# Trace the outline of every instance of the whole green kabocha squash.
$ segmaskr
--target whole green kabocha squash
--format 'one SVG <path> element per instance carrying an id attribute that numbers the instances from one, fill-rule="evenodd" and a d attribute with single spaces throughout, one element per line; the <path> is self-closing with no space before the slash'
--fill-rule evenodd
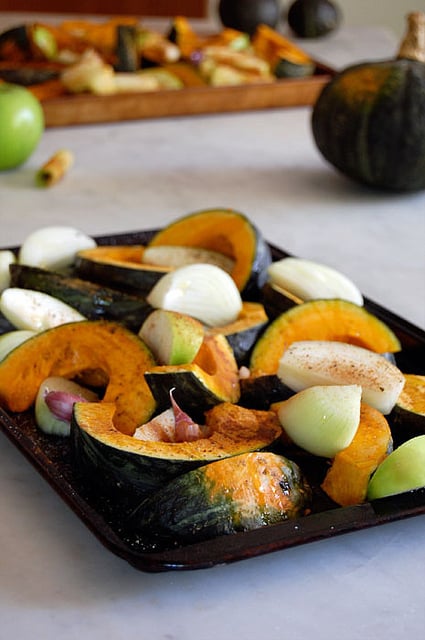
<path id="1" fill-rule="evenodd" d="M 425 13 L 415 12 L 408 15 L 408 28 L 396 59 L 367 62 L 349 67 L 339 73 L 324 87 L 313 108 L 312 117 L 312 132 L 316 145 L 327 161 L 351 179 L 380 189 L 398 191 L 417 191 L 425 188 Z"/>
<path id="2" fill-rule="evenodd" d="M 218 11 L 221 22 L 226 27 L 245 32 L 252 35 L 259 24 L 265 24 L 271 27 L 275 27 L 279 21 L 280 15 L 280 5 L 278 0 L 220 0 L 218 7 Z"/>
<path id="3" fill-rule="evenodd" d="M 287 17 L 287 22 L 291 29 L 298 37 L 305 38 L 315 38 L 320 37 L 332 32 L 339 26 L 341 19 L 341 11 L 337 5 L 329 0 L 295 0 L 289 7 Z"/>

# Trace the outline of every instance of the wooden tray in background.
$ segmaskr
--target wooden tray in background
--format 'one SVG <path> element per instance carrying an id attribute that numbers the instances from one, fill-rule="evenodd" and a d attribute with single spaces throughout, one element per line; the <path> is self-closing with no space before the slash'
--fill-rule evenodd
<path id="1" fill-rule="evenodd" d="M 194 87 L 175 90 L 165 90 L 133 94 L 129 93 L 101 97 L 87 94 L 54 98 L 44 101 L 43 106 L 47 127 L 65 126 L 127 121 L 150 118 L 238 112 L 263 109 L 312 105 L 323 87 L 330 79 L 333 73 L 331 69 L 318 65 L 316 73 L 311 77 L 279 80 L 270 83 L 234 86 L 230 87 Z"/>

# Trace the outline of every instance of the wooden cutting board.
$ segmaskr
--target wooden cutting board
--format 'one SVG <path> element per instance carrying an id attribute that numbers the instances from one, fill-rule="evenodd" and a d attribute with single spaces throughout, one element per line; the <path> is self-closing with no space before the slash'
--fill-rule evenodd
<path id="1" fill-rule="evenodd" d="M 46 127 L 78 125 L 125 121 L 172 116 L 190 116 L 204 114 L 213 114 L 285 107 L 304 106 L 313 104 L 324 85 L 330 80 L 332 73 L 330 69 L 322 68 L 315 75 L 305 78 L 280 80 L 269 83 L 227 87 L 193 87 L 175 90 L 165 90 L 133 94 L 120 94 L 102 97 L 86 94 L 53 98 L 43 102 L 46 123 Z"/>

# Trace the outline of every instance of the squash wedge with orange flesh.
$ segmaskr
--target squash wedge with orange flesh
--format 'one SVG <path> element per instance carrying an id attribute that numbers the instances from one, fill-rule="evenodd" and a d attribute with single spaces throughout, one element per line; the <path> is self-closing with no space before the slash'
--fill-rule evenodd
<path id="1" fill-rule="evenodd" d="M 404 374 L 405 383 L 394 408 L 394 424 L 400 429 L 400 433 L 405 437 L 411 431 L 413 435 L 418 435 L 425 432 L 425 375 L 411 374 Z"/>
<path id="2" fill-rule="evenodd" d="M 339 505 L 346 506 L 362 503 L 366 498 L 369 481 L 371 476 L 378 466 L 392 450 L 392 436 L 390 427 L 385 417 L 377 410 L 362 402 L 360 414 L 360 422 L 356 433 L 350 445 L 336 455 L 329 470 L 326 475 L 321 486 L 327 495 Z"/>
<path id="3" fill-rule="evenodd" d="M 142 263 L 143 254 L 145 249 L 145 245 L 100 245 L 92 249 L 82 250 L 77 254 L 74 268 L 79 277 L 120 289 L 138 292 L 146 295 L 163 275 L 171 270 L 167 267 Z"/>
<path id="4" fill-rule="evenodd" d="M 392 330 L 382 321 L 373 315 L 364 308 L 350 302 L 338 299 L 328 299 L 305 302 L 293 307 L 273 320 L 257 342 L 253 350 L 250 361 L 251 375 L 255 377 L 261 375 L 275 374 L 278 369 L 279 361 L 287 347 L 293 342 L 305 340 L 327 340 L 344 342 L 362 347 L 379 353 L 398 352 L 401 347 L 399 340 Z"/>
<path id="5" fill-rule="evenodd" d="M 104 494 L 119 496 L 121 501 L 131 501 L 158 489 L 172 478 L 207 463 L 243 453 L 267 448 L 281 436 L 281 428 L 275 413 L 271 412 L 248 410 L 231 403 L 222 403 L 214 407 L 202 417 L 210 436 L 193 441 L 171 442 L 139 439 L 120 432 L 113 421 L 114 406 L 109 403 L 75 403 L 71 426 L 71 444 L 78 470 Z"/>
<path id="6" fill-rule="evenodd" d="M 255 226 L 243 213 L 230 209 L 213 209 L 199 211 L 187 215 L 174 221 L 155 234 L 148 246 L 164 245 L 197 247 L 221 253 L 235 261 L 231 275 L 244 299 L 254 299 L 265 282 L 267 275 L 266 271 L 271 261 L 271 252 L 261 233 Z"/>
<path id="7" fill-rule="evenodd" d="M 196 542 L 219 536 L 255 529 L 305 515 L 310 505 L 311 489 L 297 464 L 286 458 L 270 452 L 252 452 L 214 462 L 179 476 L 141 503 L 131 515 L 127 524 L 134 535 L 155 531 L 160 541 Z"/>
<path id="8" fill-rule="evenodd" d="M 206 334 L 203 342 L 195 358 L 192 363 L 181 365 L 163 365 L 150 368 L 145 374 L 145 378 L 157 403 L 157 413 L 170 407 L 170 391 L 174 388 L 173 395 L 178 405 L 195 420 L 201 420 L 204 412 L 214 406 L 223 402 L 237 403 L 240 396 L 239 373 L 237 364 L 232 349 L 224 336 L 220 334 L 214 335 Z"/>
<path id="9" fill-rule="evenodd" d="M 31 338 L 9 353 L 0 364 L 0 405 L 13 412 L 22 412 L 28 410 L 34 403 L 39 387 L 44 380 L 52 375 L 71 379 L 88 371 L 101 370 L 108 380 L 103 400 L 114 405 L 114 425 L 124 433 L 132 434 L 138 425 L 149 420 L 155 408 L 155 402 L 144 377 L 145 371 L 155 366 L 154 358 L 142 340 L 119 324 L 103 321 L 82 321 L 62 325 L 40 333 Z"/>

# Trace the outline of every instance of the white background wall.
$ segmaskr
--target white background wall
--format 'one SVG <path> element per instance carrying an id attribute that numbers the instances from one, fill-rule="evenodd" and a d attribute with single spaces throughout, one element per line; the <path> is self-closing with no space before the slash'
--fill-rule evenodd
<path id="1" fill-rule="evenodd" d="M 384 26 L 392 30 L 397 36 L 401 36 L 404 32 L 406 23 L 405 19 L 406 15 L 412 11 L 420 10 L 425 12 L 425 0 L 335 0 L 342 12 L 343 16 L 343 24 L 347 26 L 360 26 L 364 25 L 371 26 Z M 209 0 L 210 12 L 211 17 L 216 16 L 218 0 Z M 281 0 L 282 6 L 287 8 L 290 4 L 292 0 Z"/>

